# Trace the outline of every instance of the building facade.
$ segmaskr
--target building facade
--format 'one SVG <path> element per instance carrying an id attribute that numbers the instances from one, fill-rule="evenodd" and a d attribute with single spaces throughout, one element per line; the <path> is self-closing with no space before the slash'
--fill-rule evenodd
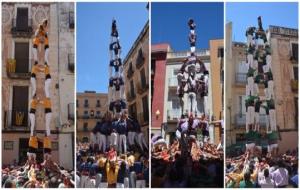
<path id="1" fill-rule="evenodd" d="M 167 53 L 171 51 L 169 44 L 156 44 L 151 46 L 151 133 L 154 134 L 160 134 L 162 131 L 163 122 L 164 114 L 164 101 L 165 81 L 166 69 L 167 57 Z"/>
<path id="2" fill-rule="evenodd" d="M 152 133 L 158 135 L 165 137 L 168 143 L 173 141 L 177 127 L 178 120 L 181 116 L 181 109 L 180 100 L 176 93 L 178 84 L 177 79 L 177 75 L 183 62 L 189 55 L 189 51 L 176 52 L 172 50 L 168 44 L 157 44 L 152 46 L 152 80 L 153 84 L 152 111 Z M 209 81 L 209 93 L 207 97 L 201 100 L 201 98 L 197 97 L 197 105 L 198 109 L 197 113 L 204 113 L 209 116 L 210 121 L 220 120 L 223 118 L 222 114 L 222 105 L 223 101 L 222 97 L 223 85 L 221 84 L 222 80 L 222 75 L 223 54 L 218 51 L 223 51 L 223 40 L 211 40 L 210 45 L 211 50 L 207 49 L 197 51 L 196 55 L 204 62 L 206 67 L 210 74 Z M 221 121 L 217 123 L 213 124 L 209 127 L 210 133 L 210 138 L 212 143 L 218 143 L 221 141 L 222 131 Z M 187 105 L 188 98 L 186 94 L 183 99 L 185 105 Z M 205 110 L 201 110 L 203 106 Z"/>
<path id="3" fill-rule="evenodd" d="M 129 115 L 130 115 L 138 120 L 142 130 L 147 140 L 149 135 L 149 73 L 149 22 L 147 22 L 132 46 L 130 50 L 126 56 L 123 63 L 124 65 L 125 95 L 126 93 L 127 106 Z"/>
<path id="4" fill-rule="evenodd" d="M 298 139 L 298 30 L 274 26 L 269 26 L 268 30 L 271 34 L 272 66 L 274 81 L 274 88 L 277 124 L 280 134 L 279 148 L 280 152 L 285 152 L 286 150 L 296 148 Z M 246 75 L 247 71 L 245 49 L 246 51 L 246 44 L 242 42 L 232 42 L 232 23 L 227 23 L 226 28 L 226 57 L 226 126 L 226 146 L 235 146 L 239 147 L 245 140 L 245 132 L 246 116 L 245 99 L 246 89 L 245 89 L 247 81 Z M 266 122 L 265 117 L 265 111 L 261 107 L 260 112 L 260 117 L 261 131 L 265 131 Z M 259 84 L 259 95 L 264 97 L 263 86 Z"/>
<path id="5" fill-rule="evenodd" d="M 74 77 L 74 3 L 2 3 L 2 48 L 2 107 L 2 154 L 2 164 L 11 164 L 14 160 L 21 164 L 27 160 L 27 156 L 28 142 L 30 134 L 30 124 L 28 116 L 29 104 L 31 95 L 30 74 L 33 63 L 32 42 L 34 32 L 43 19 L 48 19 L 49 53 L 49 59 L 50 73 L 52 77 L 51 93 L 52 109 L 51 133 L 52 145 L 52 157 L 54 161 L 66 168 L 73 169 L 74 151 Z M 44 108 L 38 105 L 36 113 L 36 129 L 38 137 L 43 137 L 45 128 L 45 124 Z M 43 74 L 37 74 L 37 94 L 44 94 L 44 78 Z M 40 48 L 39 59 L 43 61 L 44 48 Z M 39 142 L 39 153 L 42 157 L 42 142 Z"/>
<path id="6" fill-rule="evenodd" d="M 77 120 L 76 125 L 76 131 L 77 131 L 76 135 L 77 141 L 84 142 L 89 142 L 90 134 L 94 127 L 96 126 L 97 122 L 101 121 L 104 115 L 108 110 L 108 97 L 107 93 L 97 93 L 94 91 L 86 91 L 82 93 L 77 93 L 76 108 L 76 116 Z"/>

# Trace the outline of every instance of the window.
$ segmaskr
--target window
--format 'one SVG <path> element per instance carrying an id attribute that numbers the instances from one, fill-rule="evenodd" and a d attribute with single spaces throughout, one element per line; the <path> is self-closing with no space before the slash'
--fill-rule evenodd
<path id="1" fill-rule="evenodd" d="M 26 7 L 18 7 L 16 13 L 16 18 L 13 19 L 11 31 L 13 37 L 20 37 L 31 38 L 32 32 L 33 34 L 32 23 L 32 19 L 29 19 L 29 15 L 28 8 Z"/>
<path id="2" fill-rule="evenodd" d="M 75 24 L 74 23 L 74 13 L 75 12 L 71 11 L 69 13 L 69 27 L 70 29 L 74 29 Z"/>
<path id="3" fill-rule="evenodd" d="M 180 69 L 173 69 L 173 76 L 177 76 L 178 72 L 179 74 Z"/>
<path id="4" fill-rule="evenodd" d="M 141 85 L 142 89 L 145 89 L 146 87 L 146 82 L 145 69 L 144 68 L 140 71 Z"/>
<path id="5" fill-rule="evenodd" d="M 88 118 L 89 117 L 88 112 L 86 109 L 84 112 L 84 118 Z"/>
<path id="6" fill-rule="evenodd" d="M 292 59 L 296 60 L 297 62 L 298 60 L 298 43 L 292 43 Z"/>
<path id="7" fill-rule="evenodd" d="M 68 53 L 68 68 L 70 72 L 74 72 L 74 54 L 70 53 L 69 55 Z"/>
<path id="8" fill-rule="evenodd" d="M 138 52 L 137 59 L 136 60 L 136 64 L 137 68 L 139 68 L 143 65 L 144 61 L 144 57 L 142 49 L 140 48 Z"/>
<path id="9" fill-rule="evenodd" d="M 134 84 L 133 80 L 131 80 L 130 83 L 130 94 L 131 98 L 135 97 Z"/>
<path id="10" fill-rule="evenodd" d="M 27 127 L 28 125 L 28 103 L 29 105 L 28 98 L 28 86 L 14 86 L 13 89 L 12 108 L 11 113 L 12 125 L 15 126 L 23 126 Z"/>
<path id="11" fill-rule="evenodd" d="M 89 107 L 89 104 L 88 99 L 85 99 L 84 102 L 84 107 L 87 107 L 85 108 Z"/>
<path id="12" fill-rule="evenodd" d="M 79 105 L 79 100 L 77 98 L 76 102 L 76 106 L 78 109 Z"/>
<path id="13" fill-rule="evenodd" d="M 100 102 L 100 100 L 97 100 L 96 108 L 97 107 L 101 107 Z"/>
<path id="14" fill-rule="evenodd" d="M 83 131 L 87 132 L 88 130 L 88 124 L 89 123 L 85 122 L 83 127 Z"/>
<path id="15" fill-rule="evenodd" d="M 27 42 L 16 42 L 15 45 L 15 56 L 16 64 L 15 73 L 29 73 L 29 43 Z"/>
<path id="16" fill-rule="evenodd" d="M 293 67 L 294 77 L 295 80 L 298 80 L 298 67 Z"/>
<path id="17" fill-rule="evenodd" d="M 136 107 L 136 103 L 133 104 L 129 106 L 129 110 L 127 111 L 129 111 L 129 115 L 130 115 L 135 118 L 137 118 L 137 112 Z"/>
<path id="18" fill-rule="evenodd" d="M 147 95 L 142 98 L 143 110 L 143 116 L 144 122 L 148 122 L 149 121 L 149 117 L 148 102 L 148 96 Z"/>
<path id="19" fill-rule="evenodd" d="M 223 58 L 224 56 L 224 49 L 225 48 L 221 47 L 219 48 L 218 49 L 218 58 Z"/>
<path id="20" fill-rule="evenodd" d="M 28 8 L 17 8 L 17 9 L 16 25 L 15 26 L 17 31 L 27 31 L 28 27 Z"/>

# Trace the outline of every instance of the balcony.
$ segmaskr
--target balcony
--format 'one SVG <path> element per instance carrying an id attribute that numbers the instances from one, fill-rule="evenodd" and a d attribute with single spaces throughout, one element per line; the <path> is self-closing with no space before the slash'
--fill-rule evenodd
<path id="1" fill-rule="evenodd" d="M 139 81 L 137 85 L 137 92 L 140 94 L 142 94 L 148 90 L 149 85 L 145 80 L 144 84 L 143 82 Z"/>
<path id="2" fill-rule="evenodd" d="M 178 121 L 178 120 L 181 116 L 181 110 L 179 109 L 169 109 L 171 110 L 167 110 L 167 120 L 170 121 Z"/>
<path id="3" fill-rule="evenodd" d="M 145 61 L 145 59 L 142 49 L 140 49 L 138 53 L 138 55 L 136 59 L 136 68 L 141 68 L 142 64 L 143 65 Z"/>
<path id="4" fill-rule="evenodd" d="M 171 77 L 173 78 L 169 78 L 168 81 L 168 86 L 171 87 L 176 87 L 177 89 L 178 83 L 177 77 Z"/>
<path id="5" fill-rule="evenodd" d="M 6 69 L 8 77 L 14 79 L 30 79 L 31 73 L 31 65 L 33 65 L 33 60 L 31 59 L 7 59 Z M 27 69 L 26 67 L 27 64 Z"/>
<path id="6" fill-rule="evenodd" d="M 238 84 L 245 84 L 246 86 L 247 82 L 247 73 L 236 73 L 235 80 L 237 85 Z"/>
<path id="7" fill-rule="evenodd" d="M 19 130 L 23 131 L 25 130 L 29 130 L 28 112 L 28 110 L 8 110 L 4 111 L 4 120 L 3 122 L 4 126 L 4 130 Z"/>
<path id="8" fill-rule="evenodd" d="M 128 102 L 129 102 L 133 101 L 136 97 L 136 95 L 133 91 L 133 93 L 127 93 L 126 96 Z"/>
<path id="9" fill-rule="evenodd" d="M 70 72 L 74 72 L 74 54 L 68 54 L 68 68 Z"/>
<path id="10" fill-rule="evenodd" d="M 71 11 L 69 13 L 69 29 L 74 29 L 75 25 L 74 20 L 74 13 L 75 12 Z"/>
<path id="11" fill-rule="evenodd" d="M 74 103 L 69 103 L 68 106 L 68 120 L 70 120 L 74 121 Z"/>
<path id="12" fill-rule="evenodd" d="M 298 91 L 298 80 L 292 79 L 291 82 L 291 87 L 292 91 L 297 93 Z"/>
<path id="13" fill-rule="evenodd" d="M 31 38 L 31 37 L 33 34 L 32 19 L 28 19 L 28 23 L 26 24 L 23 23 L 23 22 L 16 20 L 18 19 L 13 19 L 12 22 L 12 26 L 11 31 L 12 35 L 14 38 L 19 37 L 27 38 Z"/>
<path id="14" fill-rule="evenodd" d="M 238 127 L 245 127 L 246 123 L 246 114 L 236 114 L 235 117 L 235 126 Z M 260 118 L 260 126 L 266 126 L 266 115 L 262 115 L 261 113 Z"/>

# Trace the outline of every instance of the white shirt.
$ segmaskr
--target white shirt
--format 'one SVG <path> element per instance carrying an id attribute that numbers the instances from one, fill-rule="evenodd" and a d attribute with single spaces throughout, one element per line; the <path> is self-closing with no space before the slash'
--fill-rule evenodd
<path id="1" fill-rule="evenodd" d="M 276 187 L 280 186 L 284 186 L 288 185 L 288 173 L 287 169 L 283 168 L 278 168 L 278 169 L 271 173 L 272 179 L 274 180 Z"/>
<path id="2" fill-rule="evenodd" d="M 267 179 L 264 175 L 263 172 L 259 172 L 258 177 L 258 183 L 261 187 L 262 188 L 274 188 L 275 186 L 274 180 L 269 177 Z"/>

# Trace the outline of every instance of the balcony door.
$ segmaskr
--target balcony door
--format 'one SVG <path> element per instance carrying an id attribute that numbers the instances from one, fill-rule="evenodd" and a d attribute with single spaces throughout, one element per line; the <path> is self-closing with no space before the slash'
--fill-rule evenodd
<path id="1" fill-rule="evenodd" d="M 29 71 L 29 43 L 27 42 L 16 42 L 15 45 L 15 50 L 16 68 L 16 73 L 28 73 Z"/>
<path id="2" fill-rule="evenodd" d="M 27 127 L 28 125 L 28 86 L 14 86 L 13 89 L 13 97 L 11 115 L 12 113 L 12 125 L 15 126 L 23 126 Z"/>
<path id="3" fill-rule="evenodd" d="M 27 31 L 28 27 L 28 8 L 18 8 L 17 11 L 16 26 L 17 30 L 20 31 Z"/>

